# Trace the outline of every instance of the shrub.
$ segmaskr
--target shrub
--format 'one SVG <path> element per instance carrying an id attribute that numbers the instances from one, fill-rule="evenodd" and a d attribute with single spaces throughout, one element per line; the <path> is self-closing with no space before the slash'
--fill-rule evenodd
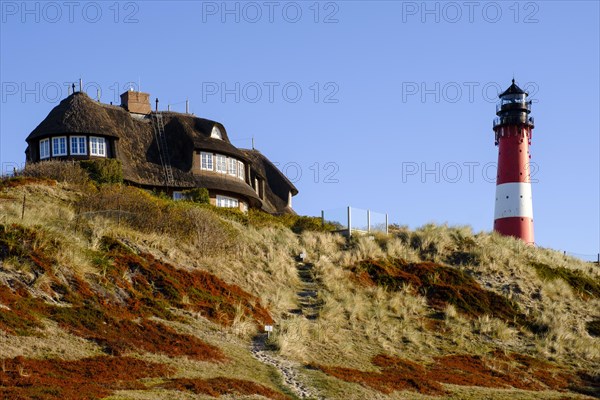
<path id="1" fill-rule="evenodd" d="M 86 185 L 89 181 L 89 177 L 87 172 L 76 162 L 51 160 L 34 163 L 28 163 L 21 173 L 21 175 L 28 177 L 53 179 L 59 182 L 65 182 L 77 185 Z"/>
<path id="2" fill-rule="evenodd" d="M 557 279 L 561 279 L 568 283 L 575 291 L 584 296 L 590 296 L 600 298 L 600 283 L 578 271 L 571 270 L 561 267 L 556 267 L 554 268 L 542 263 L 532 263 L 532 265 L 535 269 L 539 277 L 544 280 L 551 281 Z"/>
<path id="3" fill-rule="evenodd" d="M 188 190 L 183 192 L 184 196 L 185 196 L 186 200 L 196 203 L 205 204 L 210 204 L 210 199 L 208 190 L 205 188 L 196 188 Z"/>
<path id="4" fill-rule="evenodd" d="M 218 218 L 210 211 L 194 205 L 188 202 L 175 202 L 169 199 L 158 198 L 144 190 L 128 186 L 107 185 L 89 191 L 82 197 L 77 206 L 81 213 L 90 217 L 100 215 L 110 219 L 120 224 L 125 224 L 134 229 L 144 232 L 165 235 L 194 244 L 205 255 L 214 255 L 231 249 L 236 246 L 233 229 Z"/>
<path id="5" fill-rule="evenodd" d="M 96 159 L 94 160 L 85 160 L 80 162 L 81 167 L 88 172 L 91 179 L 100 184 L 104 184 L 123 183 L 123 174 L 121 162 L 116 159 Z"/>

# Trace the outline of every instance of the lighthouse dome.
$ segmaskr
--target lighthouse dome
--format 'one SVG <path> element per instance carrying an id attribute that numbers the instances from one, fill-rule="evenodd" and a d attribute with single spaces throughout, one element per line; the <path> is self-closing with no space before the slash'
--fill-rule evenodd
<path id="1" fill-rule="evenodd" d="M 499 94 L 500 99 L 501 98 L 508 97 L 514 98 L 523 97 L 523 98 L 529 94 L 527 93 L 523 90 L 516 84 L 514 79 L 512 79 L 512 83 L 503 93 Z"/>

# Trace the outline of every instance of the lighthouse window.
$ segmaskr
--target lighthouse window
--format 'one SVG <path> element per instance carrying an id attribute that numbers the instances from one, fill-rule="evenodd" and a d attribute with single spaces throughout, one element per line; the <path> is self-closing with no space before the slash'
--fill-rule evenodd
<path id="1" fill-rule="evenodd" d="M 90 154 L 93 156 L 106 157 L 106 143 L 104 138 L 98 137 L 90 137 Z"/>
<path id="2" fill-rule="evenodd" d="M 201 168 L 202 170 L 206 170 L 213 171 L 214 167 L 213 166 L 213 154 L 211 153 L 202 152 L 201 155 Z"/>
<path id="3" fill-rule="evenodd" d="M 50 152 L 49 139 L 44 139 L 39 142 L 40 149 L 40 159 L 50 158 Z"/>
<path id="4" fill-rule="evenodd" d="M 52 152 L 53 156 L 66 156 L 67 152 L 66 137 L 55 137 L 53 138 L 52 139 Z"/>
<path id="5" fill-rule="evenodd" d="M 70 151 L 72 155 L 86 155 L 87 153 L 87 148 L 86 137 L 84 136 L 72 136 L 70 139 Z"/>

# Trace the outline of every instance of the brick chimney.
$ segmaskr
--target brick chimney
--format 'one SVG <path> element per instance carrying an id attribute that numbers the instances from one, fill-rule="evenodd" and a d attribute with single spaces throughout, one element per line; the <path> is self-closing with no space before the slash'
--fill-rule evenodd
<path id="1" fill-rule="evenodd" d="M 149 98 L 149 94 L 141 92 L 130 90 L 120 95 L 121 101 L 121 106 L 128 110 L 128 111 L 132 113 L 143 114 L 148 114 L 151 112 L 151 108 Z"/>

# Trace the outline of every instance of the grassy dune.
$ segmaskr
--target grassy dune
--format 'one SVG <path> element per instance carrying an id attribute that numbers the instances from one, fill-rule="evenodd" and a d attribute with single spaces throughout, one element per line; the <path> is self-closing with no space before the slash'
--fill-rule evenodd
<path id="1" fill-rule="evenodd" d="M 268 344 L 274 356 L 293 364 L 304 384 L 312 389 L 315 397 L 355 399 L 537 399 L 596 398 L 600 396 L 600 268 L 551 250 L 532 247 L 512 239 L 486 233 L 473 234 L 470 228 L 428 225 L 413 231 L 395 226 L 391 235 L 346 239 L 323 231 L 314 219 L 303 217 L 274 217 L 253 211 L 249 215 L 157 197 L 140 190 L 118 185 L 97 187 L 81 178 L 76 186 L 47 179 L 19 178 L 0 183 L 0 397 L 52 399 L 100 398 L 123 399 L 254 398 L 296 398 L 276 369 L 260 362 L 250 353 L 251 341 L 266 323 L 276 326 Z M 288 311 L 298 308 L 298 292 L 302 286 L 294 256 L 304 250 L 315 274 L 322 308 L 318 319 L 312 321 Z"/>

